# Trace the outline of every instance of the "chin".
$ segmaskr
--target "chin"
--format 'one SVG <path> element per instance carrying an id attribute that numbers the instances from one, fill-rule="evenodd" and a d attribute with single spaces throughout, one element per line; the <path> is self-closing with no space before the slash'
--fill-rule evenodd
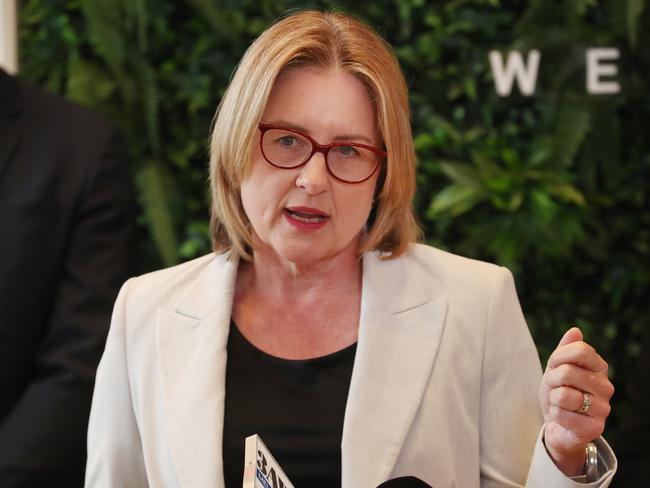
<path id="1" fill-rule="evenodd" d="M 267 241 L 258 247 L 256 246 L 257 251 L 265 254 L 270 257 L 274 255 L 280 260 L 298 266 L 309 266 L 331 260 L 342 258 L 346 255 L 350 254 L 354 254 L 355 258 L 359 243 L 357 239 L 353 239 L 345 245 L 338 246 L 325 236 L 315 239 L 307 239 L 301 238 L 295 239 L 291 236 L 281 235 Z"/>
<path id="2" fill-rule="evenodd" d="M 286 261 L 299 266 L 312 265 L 334 255 L 323 252 L 320 252 L 312 247 L 293 246 L 289 248 L 280 249 L 276 251 L 282 260 Z"/>

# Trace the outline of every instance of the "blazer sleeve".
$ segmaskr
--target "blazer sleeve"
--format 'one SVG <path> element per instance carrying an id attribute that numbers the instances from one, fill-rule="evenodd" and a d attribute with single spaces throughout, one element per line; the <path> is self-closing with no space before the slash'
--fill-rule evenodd
<path id="1" fill-rule="evenodd" d="M 484 345 L 480 415 L 480 464 L 482 488 L 510 487 L 551 488 L 607 487 L 615 470 L 615 456 L 603 438 L 598 441 L 602 476 L 598 481 L 590 484 L 579 483 L 564 475 L 556 466 L 542 444 L 543 420 L 538 398 L 538 390 L 542 374 L 538 354 L 525 321 L 517 296 L 512 274 L 505 268 L 500 268 L 491 289 Z"/>
<path id="2" fill-rule="evenodd" d="M 91 138 L 95 153 L 82 161 L 85 173 L 82 191 L 77 195 L 62 261 L 56 265 L 59 270 L 51 302 L 38 304 L 49 310 L 47 322 L 42 324 L 42 337 L 34 355 L 33 370 L 28 384 L 0 425 L 0 483 L 3 487 L 34 486 L 56 486 L 80 486 L 83 482 L 87 421 L 96 369 L 108 330 L 111 308 L 120 285 L 128 276 L 132 262 L 131 255 L 135 221 L 131 179 L 119 136 L 109 123 L 85 128 L 77 137 Z M 39 280 L 38 270 L 24 270 L 26 279 Z M 48 242 L 41 242 L 42 253 L 48 254 Z M 62 166 L 60 178 L 71 177 Z"/>
<path id="3" fill-rule="evenodd" d="M 129 287 L 132 283 L 132 279 L 124 284 L 116 300 L 105 350 L 98 368 L 88 429 L 88 453 L 85 486 L 89 488 L 109 488 L 116 487 L 131 488 L 148 487 L 140 436 L 133 408 L 127 360 L 126 327 L 126 306 Z"/>

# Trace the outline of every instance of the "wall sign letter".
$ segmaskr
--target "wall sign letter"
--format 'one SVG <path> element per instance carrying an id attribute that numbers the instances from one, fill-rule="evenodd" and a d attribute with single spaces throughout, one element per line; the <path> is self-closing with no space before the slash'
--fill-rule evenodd
<path id="1" fill-rule="evenodd" d="M 499 51 L 493 50 L 489 52 L 489 60 L 496 89 L 498 95 L 503 97 L 507 96 L 511 93 L 513 82 L 516 77 L 518 87 L 521 93 L 527 96 L 534 94 L 541 55 L 538 50 L 531 50 L 528 54 L 527 61 L 525 65 L 520 51 L 513 51 L 509 52 L 504 67 L 503 57 Z"/>
<path id="2" fill-rule="evenodd" d="M 586 52 L 586 88 L 588 93 L 593 94 L 614 94 L 620 92 L 620 84 L 616 81 L 601 81 L 601 76 L 616 76 L 618 72 L 616 64 L 610 63 L 602 63 L 602 61 L 615 60 L 619 58 L 619 50 L 616 48 L 589 48 Z"/>

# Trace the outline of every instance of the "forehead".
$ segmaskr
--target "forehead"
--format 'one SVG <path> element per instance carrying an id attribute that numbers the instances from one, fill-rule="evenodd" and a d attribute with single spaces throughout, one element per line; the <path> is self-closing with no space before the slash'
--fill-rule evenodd
<path id="1" fill-rule="evenodd" d="M 375 117 L 375 111 L 368 92 L 364 84 L 352 74 L 337 68 L 322 69 L 313 67 L 301 67 L 287 70 L 280 74 L 274 85 L 263 114 L 263 123 L 289 123 L 295 127 L 300 127 L 318 139 L 338 137 L 343 134 L 360 134 L 377 143 L 377 127 Z"/>

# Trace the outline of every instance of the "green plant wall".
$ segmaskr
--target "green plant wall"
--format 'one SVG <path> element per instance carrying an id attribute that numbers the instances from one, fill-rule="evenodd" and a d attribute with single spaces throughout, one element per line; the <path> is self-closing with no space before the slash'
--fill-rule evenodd
<path id="1" fill-rule="evenodd" d="M 291 9 L 308 6 L 352 12 L 377 28 L 393 44 L 411 89 L 412 119 L 419 162 L 419 189 L 415 204 L 429 243 L 465 255 L 505 264 L 515 272 L 520 298 L 543 361 L 570 324 L 580 325 L 588 338 L 609 362 L 617 391 L 615 407 L 626 400 L 623 385 L 638 352 L 639 335 L 648 325 L 649 238 L 648 171 L 650 164 L 650 50 L 650 13 L 644 0 L 592 0 L 542 1 L 454 0 L 444 1 L 402 0 L 292 2 L 285 0 L 24 0 L 19 15 L 21 74 L 47 88 L 107 114 L 122 125 L 133 159 L 141 209 L 143 271 L 209 253 L 207 173 L 207 142 L 212 115 L 237 63 L 247 46 L 271 21 Z M 497 96 L 487 55 L 492 48 L 501 51 L 538 49 L 542 56 L 536 93 L 528 98 L 515 89 L 509 97 Z M 603 46 L 619 48 L 618 75 L 621 91 L 614 95 L 591 95 L 585 91 L 585 49 Z M 609 427 L 617 425 L 617 407 Z"/>

